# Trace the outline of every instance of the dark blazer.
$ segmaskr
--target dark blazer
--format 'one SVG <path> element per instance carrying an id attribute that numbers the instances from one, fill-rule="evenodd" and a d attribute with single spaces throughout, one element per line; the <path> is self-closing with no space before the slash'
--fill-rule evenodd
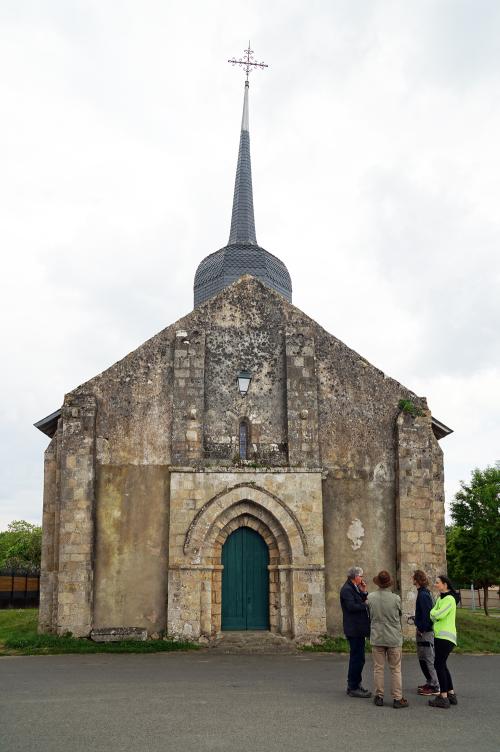
<path id="1" fill-rule="evenodd" d="M 416 628 L 420 632 L 427 632 L 432 631 L 433 625 L 429 614 L 434 605 L 431 593 L 426 587 L 420 587 L 417 592 L 417 596 L 415 608 L 415 616 L 414 620 Z"/>
<path id="2" fill-rule="evenodd" d="M 368 594 L 360 592 L 350 580 L 347 580 L 340 590 L 340 599 L 343 615 L 343 626 L 345 637 L 368 637 L 370 633 L 370 622 L 367 607 L 365 603 Z"/>

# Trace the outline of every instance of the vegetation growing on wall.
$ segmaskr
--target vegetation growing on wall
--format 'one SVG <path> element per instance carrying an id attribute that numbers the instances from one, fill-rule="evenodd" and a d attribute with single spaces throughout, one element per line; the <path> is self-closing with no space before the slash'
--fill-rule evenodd
<path id="1" fill-rule="evenodd" d="M 398 404 L 399 409 L 403 412 L 410 414 L 414 417 L 421 416 L 423 415 L 423 411 L 410 400 L 406 399 L 401 399 Z"/>

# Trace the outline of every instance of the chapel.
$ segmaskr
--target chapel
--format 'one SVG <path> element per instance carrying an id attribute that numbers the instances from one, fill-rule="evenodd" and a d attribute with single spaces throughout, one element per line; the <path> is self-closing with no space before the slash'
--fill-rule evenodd
<path id="1" fill-rule="evenodd" d="M 225 246 L 202 259 L 194 276 L 194 309 L 100 374 L 66 394 L 61 408 L 34 425 L 50 438 L 44 459 L 43 540 L 39 630 L 86 637 L 106 630 L 198 640 L 212 641 L 225 631 L 264 630 L 301 642 L 342 631 L 338 592 L 351 565 L 362 566 L 369 581 L 383 567 L 394 574 L 406 614 L 414 613 L 413 569 L 422 568 L 432 575 L 445 570 L 443 455 L 439 441 L 452 431 L 433 416 L 425 400 L 382 372 L 293 305 L 291 277 L 284 262 L 257 243 L 254 217 L 249 128 L 249 83 L 246 80 L 229 240 Z"/>

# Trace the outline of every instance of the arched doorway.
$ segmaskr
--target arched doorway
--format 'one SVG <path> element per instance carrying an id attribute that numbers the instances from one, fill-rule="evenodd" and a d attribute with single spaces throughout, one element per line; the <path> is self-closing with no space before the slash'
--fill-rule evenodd
<path id="1" fill-rule="evenodd" d="M 227 538 L 222 548 L 222 630 L 269 630 L 269 552 L 267 544 L 259 533 L 248 527 L 240 527 Z"/>

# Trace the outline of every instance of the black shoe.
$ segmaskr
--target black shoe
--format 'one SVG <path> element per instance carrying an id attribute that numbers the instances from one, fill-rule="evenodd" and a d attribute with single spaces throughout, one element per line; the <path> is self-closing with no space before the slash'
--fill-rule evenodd
<path id="1" fill-rule="evenodd" d="M 365 688 L 360 684 L 358 688 L 360 690 L 364 692 L 368 692 L 370 691 Z"/>
<path id="2" fill-rule="evenodd" d="M 431 700 L 428 701 L 429 706 L 438 708 L 449 709 L 450 707 L 450 702 L 448 698 L 445 698 L 440 695 Z"/>
<path id="3" fill-rule="evenodd" d="M 393 702 L 393 707 L 394 709 L 407 708 L 409 705 L 408 699 L 402 698 L 398 700 L 394 699 Z"/>
<path id="4" fill-rule="evenodd" d="M 451 706 L 452 705 L 458 705 L 458 702 L 457 697 L 455 693 L 448 693 L 448 700 Z"/>
<path id="5" fill-rule="evenodd" d="M 348 690 L 347 694 L 351 697 L 360 698 L 370 698 L 371 696 L 371 692 L 370 692 L 361 688 L 357 688 L 359 689 L 352 690 Z"/>
<path id="6" fill-rule="evenodd" d="M 384 700 L 382 696 L 376 695 L 374 698 L 374 704 L 379 707 L 385 706 L 384 705 Z"/>

